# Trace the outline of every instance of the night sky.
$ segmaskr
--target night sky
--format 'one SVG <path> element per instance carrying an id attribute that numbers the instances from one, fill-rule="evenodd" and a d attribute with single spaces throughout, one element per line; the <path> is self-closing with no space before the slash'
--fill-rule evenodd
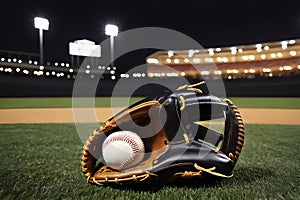
<path id="1" fill-rule="evenodd" d="M 213 47 L 255 43 L 273 41 L 296 38 L 300 38 L 300 0 L 270 1 L 257 0 L 247 1 L 238 1 L 230 0 L 214 1 L 210 0 L 202 1 L 162 1 L 153 0 L 149 1 L 105 1 L 101 0 L 95 1 L 69 1 L 41 0 L 39 1 L 9 1 L 1 2 L 0 23 L 1 21 L 0 42 L 0 49 L 16 51 L 33 52 L 38 53 L 39 49 L 38 30 L 34 28 L 33 22 L 33 18 L 37 16 L 48 18 L 50 22 L 50 30 L 44 33 L 45 60 L 55 60 L 68 61 L 70 58 L 68 54 L 68 43 L 78 39 L 88 39 L 99 43 L 108 38 L 104 32 L 104 28 L 107 23 L 114 23 L 119 27 L 119 31 L 123 31 L 140 27 L 158 27 L 169 28 L 183 33 L 191 37 L 201 44 L 204 48 Z"/>

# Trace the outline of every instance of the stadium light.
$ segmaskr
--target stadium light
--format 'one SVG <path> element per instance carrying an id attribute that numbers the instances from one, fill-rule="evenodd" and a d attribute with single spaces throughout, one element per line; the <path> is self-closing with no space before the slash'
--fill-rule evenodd
<path id="1" fill-rule="evenodd" d="M 40 47 L 40 65 L 43 65 L 43 55 L 44 57 L 43 48 L 43 30 L 49 30 L 49 23 L 48 19 L 43 18 L 39 17 L 35 17 L 34 20 L 34 25 L 36 29 L 39 29 L 39 33 Z"/>
<path id="2" fill-rule="evenodd" d="M 105 34 L 109 36 L 110 36 L 110 41 L 111 57 L 111 66 L 114 66 L 114 37 L 118 35 L 118 27 L 116 25 L 108 24 L 105 27 Z"/>
<path id="3" fill-rule="evenodd" d="M 105 26 L 105 34 L 111 36 L 117 36 L 118 34 L 118 27 L 116 25 L 108 24 Z"/>

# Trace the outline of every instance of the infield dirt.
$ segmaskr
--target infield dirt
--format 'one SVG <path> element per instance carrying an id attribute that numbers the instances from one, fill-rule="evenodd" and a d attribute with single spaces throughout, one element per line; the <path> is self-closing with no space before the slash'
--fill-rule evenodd
<path id="1" fill-rule="evenodd" d="M 72 108 L 41 108 L 36 109 L 0 109 L 0 124 L 18 124 L 22 123 L 26 124 L 31 123 L 74 123 L 73 111 Z M 277 124 L 296 125 L 300 125 L 300 109 L 273 109 L 241 108 L 240 111 L 243 118 L 245 124 Z M 104 122 L 116 113 L 123 108 L 116 108 L 113 110 L 110 108 L 96 108 L 95 111 L 96 118 L 98 122 Z M 76 113 L 81 113 L 76 115 L 76 122 L 88 123 L 89 122 L 94 122 L 94 118 L 93 120 L 88 113 L 94 110 L 90 108 L 76 108 Z"/>

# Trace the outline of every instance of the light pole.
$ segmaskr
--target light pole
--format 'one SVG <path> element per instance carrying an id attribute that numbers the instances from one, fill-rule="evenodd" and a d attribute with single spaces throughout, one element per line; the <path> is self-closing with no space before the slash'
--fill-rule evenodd
<path id="1" fill-rule="evenodd" d="M 111 56 L 111 66 L 114 66 L 114 37 L 118 35 L 118 27 L 116 25 L 108 24 L 105 27 L 105 34 L 109 36 L 110 36 Z"/>
<path id="2" fill-rule="evenodd" d="M 34 24 L 35 28 L 39 29 L 39 33 L 40 47 L 40 65 L 43 65 L 44 64 L 43 57 L 43 30 L 49 30 L 49 23 L 48 19 L 43 18 L 39 17 L 35 17 L 34 20 Z"/>

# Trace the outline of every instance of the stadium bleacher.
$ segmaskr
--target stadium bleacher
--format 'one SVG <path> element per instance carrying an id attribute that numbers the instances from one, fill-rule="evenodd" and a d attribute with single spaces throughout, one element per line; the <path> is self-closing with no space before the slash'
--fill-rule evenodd
<path id="1" fill-rule="evenodd" d="M 221 47 L 205 49 L 198 49 L 182 50 L 178 51 L 174 50 L 166 51 L 159 51 L 147 57 L 147 62 L 149 66 L 148 71 L 148 76 L 153 77 L 178 76 L 196 77 L 203 76 L 207 78 L 214 78 L 221 77 L 227 79 L 247 78 L 268 77 L 276 77 L 296 75 L 300 73 L 300 39 L 295 40 L 290 40 L 256 44 L 230 47 Z"/>
<path id="2" fill-rule="evenodd" d="M 292 39 L 288 40 L 230 47 L 220 47 L 201 49 L 158 51 L 145 58 L 147 66 L 146 71 L 134 72 L 120 72 L 116 67 L 100 65 L 100 62 L 88 61 L 82 63 L 80 68 L 67 62 L 48 62 L 44 65 L 39 65 L 38 60 L 38 55 L 29 53 L 5 51 L 0 51 L 0 94 L 2 97 L 7 96 L 71 96 L 74 82 L 76 78 L 92 79 L 99 78 L 106 83 L 102 85 L 101 91 L 95 95 L 104 96 L 110 96 L 114 86 L 119 79 L 125 79 L 129 82 L 133 82 L 137 79 L 147 79 L 151 82 L 156 79 L 164 79 L 165 81 L 176 82 L 176 78 L 181 77 L 185 78 L 191 82 L 195 82 L 203 79 L 212 81 L 218 79 L 222 79 L 225 85 L 226 91 L 229 96 L 278 96 L 277 91 L 271 87 L 276 85 L 276 90 L 282 90 L 281 96 L 300 96 L 299 88 L 300 84 L 300 39 Z M 136 93 L 137 96 L 142 96 L 160 89 L 155 86 L 151 86 L 142 91 Z M 245 88 L 248 90 L 245 94 Z"/>

